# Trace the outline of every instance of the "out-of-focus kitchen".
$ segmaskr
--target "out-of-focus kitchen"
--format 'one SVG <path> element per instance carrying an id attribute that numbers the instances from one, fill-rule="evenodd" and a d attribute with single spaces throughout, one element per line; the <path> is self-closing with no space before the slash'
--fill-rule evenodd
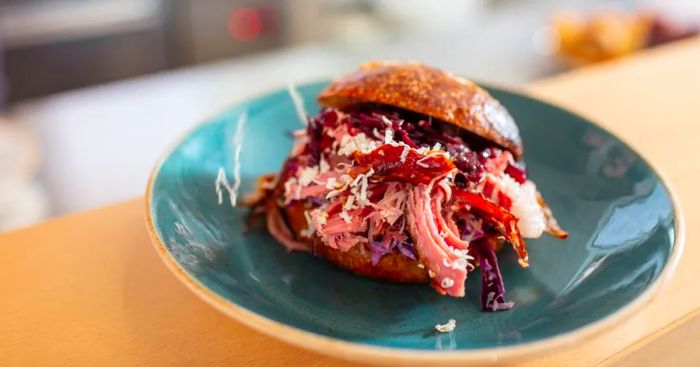
<path id="1" fill-rule="evenodd" d="M 584 65 L 611 60 L 694 35 L 700 30 L 700 2 L 693 0 L 661 1 L 447 0 L 303 0 L 297 1 L 247 0 L 0 0 L 0 231 L 28 225 L 46 218 L 84 210 L 142 195 L 151 168 L 163 150 L 189 128 L 237 102 L 279 86 L 317 80 L 350 70 L 363 61 L 374 59 L 418 60 L 479 81 L 516 86 Z"/>

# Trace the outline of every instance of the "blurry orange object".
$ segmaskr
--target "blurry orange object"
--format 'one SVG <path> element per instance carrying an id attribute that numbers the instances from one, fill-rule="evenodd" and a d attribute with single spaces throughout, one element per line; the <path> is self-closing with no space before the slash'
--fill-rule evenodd
<path id="1" fill-rule="evenodd" d="M 651 17 L 643 14 L 629 14 L 613 11 L 606 11 L 587 18 L 575 13 L 559 13 L 554 16 L 552 22 L 554 36 L 557 43 L 557 53 L 568 63 L 574 66 L 602 61 L 628 55 L 646 47 L 652 23 Z"/>

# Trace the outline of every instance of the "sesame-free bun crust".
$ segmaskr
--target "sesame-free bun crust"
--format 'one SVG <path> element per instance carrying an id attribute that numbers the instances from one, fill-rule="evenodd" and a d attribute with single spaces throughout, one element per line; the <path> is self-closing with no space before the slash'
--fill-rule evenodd
<path id="1" fill-rule="evenodd" d="M 318 100 L 322 105 L 340 109 L 363 103 L 372 103 L 391 106 L 418 113 L 447 122 L 508 149 L 517 158 L 522 157 L 523 149 L 518 129 L 508 111 L 485 90 L 472 82 L 432 67 L 416 63 L 403 64 L 388 62 L 372 62 L 361 65 L 359 69 L 334 81 L 319 94 Z"/>
<path id="2" fill-rule="evenodd" d="M 363 244 L 359 244 L 345 252 L 323 245 L 316 246 L 316 254 L 344 269 L 348 270 L 358 275 L 390 282 L 409 283 L 427 283 L 429 279 L 426 269 L 418 267 L 418 262 L 395 252 L 383 256 L 379 262 L 375 265 L 372 264 L 370 251 L 365 248 Z"/>
<path id="3" fill-rule="evenodd" d="M 285 207 L 279 209 L 284 211 L 289 225 L 297 238 L 310 245 L 316 240 L 315 254 L 342 268 L 350 271 L 356 274 L 375 279 L 392 282 L 411 283 L 427 283 L 429 279 L 427 272 L 424 268 L 420 268 L 418 262 L 398 253 L 391 253 L 383 256 L 376 266 L 372 264 L 370 251 L 365 248 L 363 244 L 359 244 L 347 251 L 343 252 L 325 245 L 320 239 L 313 238 L 303 238 L 300 234 L 308 226 L 303 212 L 307 209 L 301 202 L 293 202 Z"/>

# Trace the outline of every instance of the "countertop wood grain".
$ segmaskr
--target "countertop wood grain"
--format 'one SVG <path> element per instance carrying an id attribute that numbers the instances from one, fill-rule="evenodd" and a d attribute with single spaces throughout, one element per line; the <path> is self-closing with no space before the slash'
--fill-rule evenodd
<path id="1" fill-rule="evenodd" d="M 222 315 L 197 298 L 171 275 L 152 248 L 145 228 L 143 199 L 136 199 L 88 212 L 52 220 L 34 227 L 0 235 L 0 365 L 143 365 L 350 366 L 354 364 L 293 347 L 262 335 Z M 650 365 L 665 352 L 672 352 L 675 366 L 691 365 L 700 354 L 692 349 L 700 334 L 700 297 L 696 282 L 700 277 L 700 248 L 694 245 L 700 238 L 700 194 L 697 189 L 700 176 L 700 161 L 694 159 L 700 129 L 700 38 L 647 52 L 633 58 L 589 68 L 539 82 L 529 88 L 529 92 L 560 104 L 593 119 L 625 140 L 651 161 L 670 182 L 681 202 L 686 222 L 686 248 L 674 278 L 645 309 L 621 325 L 587 342 L 536 360 L 522 362 L 522 366 Z"/>

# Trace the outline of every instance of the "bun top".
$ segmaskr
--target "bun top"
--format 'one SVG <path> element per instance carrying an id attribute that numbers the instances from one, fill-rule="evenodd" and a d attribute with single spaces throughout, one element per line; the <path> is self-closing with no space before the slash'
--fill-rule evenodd
<path id="1" fill-rule="evenodd" d="M 522 157 L 523 149 L 518 129 L 513 119 L 504 107 L 486 91 L 472 82 L 432 67 L 416 63 L 372 62 L 361 65 L 358 70 L 335 80 L 319 94 L 318 100 L 322 105 L 340 109 L 363 103 L 372 103 L 391 106 L 418 113 L 444 121 L 490 141 L 507 149 L 517 158 Z"/>

